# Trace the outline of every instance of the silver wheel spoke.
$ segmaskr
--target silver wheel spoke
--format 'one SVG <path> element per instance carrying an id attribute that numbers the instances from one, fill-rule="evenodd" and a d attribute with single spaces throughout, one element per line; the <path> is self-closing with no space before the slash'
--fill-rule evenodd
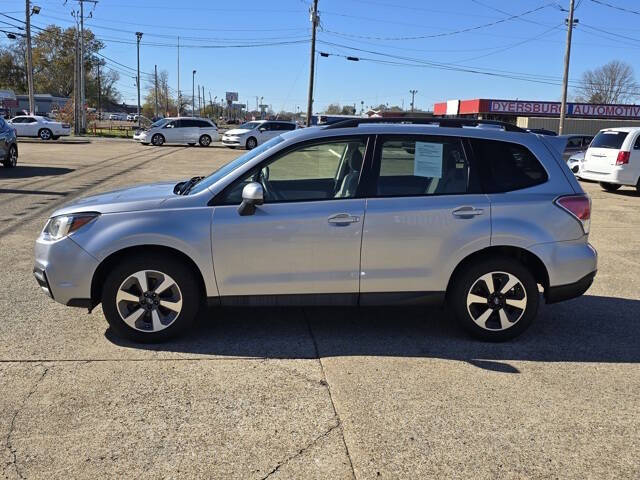
<path id="1" fill-rule="evenodd" d="M 139 303 L 139 297 L 128 292 L 121 290 L 119 290 L 116 297 L 116 301 L 118 302 L 123 301 Z"/>
<path id="2" fill-rule="evenodd" d="M 142 272 L 138 272 L 133 275 L 137 280 L 140 287 L 143 293 L 148 291 L 148 285 L 146 271 L 140 271 Z"/>
<path id="3" fill-rule="evenodd" d="M 485 297 L 480 296 L 472 293 L 470 293 L 467 297 L 467 306 L 478 303 L 482 304 L 486 304 L 489 300 Z"/>
<path id="4" fill-rule="evenodd" d="M 145 311 L 143 308 L 139 307 L 135 311 L 131 313 L 127 316 L 123 318 L 126 324 L 133 328 L 138 328 L 135 326 L 135 322 L 140 318 L 141 318 Z"/>
<path id="5" fill-rule="evenodd" d="M 164 291 L 175 284 L 175 282 L 171 279 L 170 278 L 165 276 L 161 284 L 154 289 L 153 291 L 158 294 L 162 293 Z"/>
<path id="6" fill-rule="evenodd" d="M 524 310 L 526 307 L 527 302 L 525 297 L 525 299 L 524 299 L 519 300 L 515 299 L 505 299 L 506 304 L 510 306 Z"/>
<path id="7" fill-rule="evenodd" d="M 486 322 L 494 311 L 489 308 L 486 308 L 488 309 L 481 315 L 478 318 L 474 319 L 475 323 L 476 323 L 483 328 L 486 328 Z"/>
<path id="8" fill-rule="evenodd" d="M 514 287 L 520 283 L 516 276 L 509 274 L 508 280 L 507 282 L 501 290 L 500 293 L 505 294 Z"/>
<path id="9" fill-rule="evenodd" d="M 159 314 L 157 310 L 152 310 L 151 312 L 152 324 L 152 330 L 154 331 L 158 331 L 163 329 L 164 327 L 165 326 L 161 323 Z"/>
<path id="10" fill-rule="evenodd" d="M 487 288 L 489 294 L 494 293 L 495 289 L 492 273 L 488 273 L 479 278 L 484 282 Z"/>
<path id="11" fill-rule="evenodd" d="M 164 300 L 160 300 L 160 305 L 164 307 L 177 313 L 181 312 L 182 302 L 181 300 L 175 301 Z"/>
<path id="12" fill-rule="evenodd" d="M 498 311 L 500 322 L 501 329 L 505 329 L 509 327 L 512 323 L 509 319 L 504 309 L 503 308 L 499 310 Z"/>

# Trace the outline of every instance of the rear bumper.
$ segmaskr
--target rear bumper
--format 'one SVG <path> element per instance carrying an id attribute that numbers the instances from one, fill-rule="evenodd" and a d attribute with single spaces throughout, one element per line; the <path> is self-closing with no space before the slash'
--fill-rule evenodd
<path id="1" fill-rule="evenodd" d="M 576 282 L 569 284 L 552 287 L 548 288 L 545 292 L 546 303 L 550 304 L 567 300 L 580 296 L 586 292 L 590 287 L 597 272 L 593 271 Z"/>
<path id="2" fill-rule="evenodd" d="M 612 167 L 611 172 L 607 173 L 596 172 L 588 170 L 588 166 L 583 164 L 580 174 L 580 178 L 587 180 L 623 185 L 635 186 L 638 181 L 637 175 L 628 168 L 621 166 Z"/>

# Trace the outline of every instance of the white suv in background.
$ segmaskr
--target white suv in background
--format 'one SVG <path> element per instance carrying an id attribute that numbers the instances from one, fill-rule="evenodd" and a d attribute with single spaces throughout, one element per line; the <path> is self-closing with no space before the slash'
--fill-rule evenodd
<path id="1" fill-rule="evenodd" d="M 603 189 L 610 191 L 618 190 L 622 185 L 635 186 L 640 193 L 640 127 L 628 127 L 624 128 L 613 128 L 601 130 L 592 141 L 585 155 L 584 161 L 580 170 L 580 175 L 582 179 L 595 181 L 599 182 Z"/>
<path id="2" fill-rule="evenodd" d="M 245 123 L 236 128 L 225 132 L 222 138 L 222 143 L 226 146 L 233 148 L 238 147 L 244 147 L 249 150 L 287 131 L 296 130 L 296 124 L 288 121 L 277 121 L 259 120 Z"/>
<path id="3" fill-rule="evenodd" d="M 10 125 L 15 128 L 17 136 L 32 137 L 37 137 L 43 140 L 54 140 L 62 136 L 70 136 L 70 124 L 58 122 L 50 120 L 47 117 L 32 115 L 27 116 L 17 116 L 6 122 Z"/>
<path id="4" fill-rule="evenodd" d="M 165 143 L 194 145 L 197 143 L 203 147 L 207 147 L 213 142 L 219 141 L 219 135 L 217 127 L 211 120 L 205 118 L 183 117 L 176 117 L 161 119 L 154 123 L 147 129 L 137 131 L 134 135 L 133 139 L 145 145 L 150 143 L 156 146 L 160 146 Z"/>

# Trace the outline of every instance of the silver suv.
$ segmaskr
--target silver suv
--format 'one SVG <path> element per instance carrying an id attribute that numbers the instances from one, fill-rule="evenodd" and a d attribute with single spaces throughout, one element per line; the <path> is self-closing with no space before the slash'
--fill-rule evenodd
<path id="1" fill-rule="evenodd" d="M 440 304 L 446 301 L 464 327 L 474 336 L 493 341 L 509 339 L 523 332 L 535 318 L 542 292 L 547 304 L 579 296 L 589 288 L 596 272 L 597 254 L 588 242 L 591 203 L 561 158 L 565 141 L 535 135 L 505 124 L 502 128 L 480 128 L 489 123 L 456 119 L 436 120 L 352 119 L 329 126 L 285 132 L 250 151 L 209 175 L 180 182 L 145 185 L 85 198 L 54 212 L 36 242 L 34 275 L 44 291 L 59 303 L 91 309 L 101 302 L 105 316 L 115 333 L 143 342 L 163 341 L 190 326 L 202 304 L 241 305 L 327 305 Z"/>

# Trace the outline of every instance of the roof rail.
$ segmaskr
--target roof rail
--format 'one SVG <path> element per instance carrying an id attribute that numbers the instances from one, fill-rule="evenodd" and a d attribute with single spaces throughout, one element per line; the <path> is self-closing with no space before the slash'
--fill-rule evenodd
<path id="1" fill-rule="evenodd" d="M 372 117 L 368 118 L 354 118 L 330 124 L 324 129 L 334 129 L 356 127 L 362 124 L 389 123 L 406 124 L 419 124 L 432 125 L 436 124 L 441 127 L 461 128 L 465 126 L 476 127 L 482 125 L 495 125 L 501 127 L 506 131 L 527 133 L 525 130 L 506 122 L 491 120 L 485 120 L 455 117 L 442 118 L 432 117 Z"/>

